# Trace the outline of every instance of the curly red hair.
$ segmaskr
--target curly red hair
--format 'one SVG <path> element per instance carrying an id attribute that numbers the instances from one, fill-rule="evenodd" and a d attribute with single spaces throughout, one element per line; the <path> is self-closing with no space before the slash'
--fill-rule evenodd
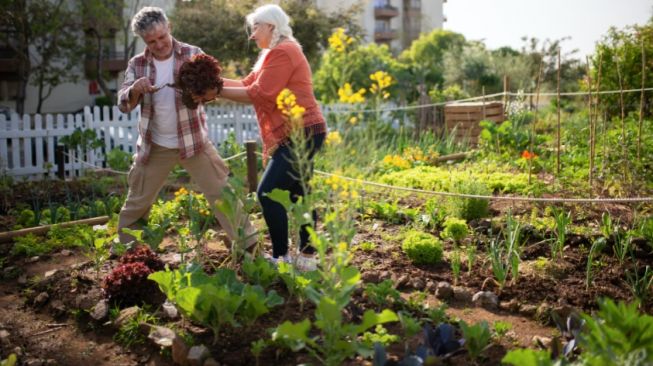
<path id="1" fill-rule="evenodd" d="M 198 107 L 198 103 L 192 100 L 192 95 L 202 95 L 211 89 L 217 89 L 218 95 L 221 91 L 223 86 L 223 81 L 220 75 L 222 71 L 222 69 L 217 59 L 207 54 L 198 54 L 193 56 L 190 60 L 184 63 L 180 68 L 175 84 L 182 92 L 182 102 L 187 108 L 194 109 Z"/>

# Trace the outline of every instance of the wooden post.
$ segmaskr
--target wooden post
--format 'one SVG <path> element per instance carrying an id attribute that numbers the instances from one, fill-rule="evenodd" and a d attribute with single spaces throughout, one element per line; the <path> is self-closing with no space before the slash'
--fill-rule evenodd
<path id="1" fill-rule="evenodd" d="M 256 141 L 250 141 L 245 141 L 246 150 L 247 172 L 248 185 L 250 193 L 256 192 L 258 184 L 257 179 L 257 162 L 256 151 L 257 145 Z"/>
<path id="2" fill-rule="evenodd" d="M 503 80 L 503 97 L 504 111 L 507 110 L 508 96 L 508 95 L 510 88 L 509 84 L 510 82 L 510 78 L 508 75 L 504 75 Z"/>
<path id="3" fill-rule="evenodd" d="M 102 216 L 98 217 L 84 219 L 72 221 L 49 225 L 33 227 L 12 231 L 6 232 L 0 232 L 0 243 L 5 243 L 13 240 L 14 238 L 24 236 L 28 234 L 39 235 L 45 234 L 49 231 L 55 226 L 63 227 L 67 227 L 77 225 L 101 225 L 109 221 L 109 216 Z"/>
<path id="4" fill-rule="evenodd" d="M 626 142 L 625 125 L 625 116 L 624 93 L 624 88 L 619 59 L 618 55 L 616 58 L 616 65 L 619 83 L 620 93 L 619 92 L 620 98 L 621 120 L 622 134 L 621 132 L 622 158 L 622 165 L 624 170 L 623 172 L 625 180 L 628 181 L 628 166 Z"/>
<path id="5" fill-rule="evenodd" d="M 595 166 L 596 158 L 596 144 L 597 128 L 597 124 L 599 119 L 600 93 L 602 73 L 602 60 L 603 54 L 601 51 L 599 54 L 599 59 L 598 72 L 596 84 L 595 102 L 594 111 L 593 126 L 593 130 L 592 135 L 594 136 L 591 147 L 590 145 L 592 159 Z"/>
<path id="6" fill-rule="evenodd" d="M 482 120 L 485 120 L 486 118 L 485 98 L 485 86 L 482 86 Z"/>
<path id="7" fill-rule="evenodd" d="M 642 63 L 642 67 L 641 90 L 640 104 L 639 119 L 638 134 L 637 145 L 637 159 L 640 159 L 641 143 L 642 132 L 643 118 L 644 107 L 645 93 L 644 88 L 645 90 L 645 66 L 646 62 L 644 44 L 642 35 L 641 47 L 642 57 L 641 56 Z"/>
<path id="8" fill-rule="evenodd" d="M 592 146 L 594 138 L 593 133 L 592 95 L 592 82 L 590 61 L 590 57 L 586 56 L 587 67 L 588 89 L 588 106 L 589 128 L 589 139 L 588 143 L 589 149 L 589 169 L 588 174 L 589 182 L 590 198 L 591 196 L 593 180 L 593 167 L 594 163 L 592 153 Z"/>
<path id="9" fill-rule="evenodd" d="M 56 145 L 58 146 L 55 146 L 55 163 L 57 167 L 57 172 L 56 174 L 59 179 L 64 180 L 65 178 L 65 147 L 60 145 Z"/>
<path id="10" fill-rule="evenodd" d="M 558 178 L 559 178 L 561 167 L 560 160 L 561 138 L 561 109 L 560 105 L 561 101 L 560 94 L 560 84 L 561 72 L 560 68 L 561 62 L 561 52 L 559 47 L 558 51 L 557 74 L 557 161 L 556 159 L 557 166 L 557 170 L 556 170 Z"/>

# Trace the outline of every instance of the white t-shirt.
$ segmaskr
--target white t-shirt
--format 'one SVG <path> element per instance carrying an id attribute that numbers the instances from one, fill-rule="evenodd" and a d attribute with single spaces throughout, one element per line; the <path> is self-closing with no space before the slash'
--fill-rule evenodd
<path id="1" fill-rule="evenodd" d="M 152 120 L 152 140 L 154 144 L 173 149 L 178 149 L 177 112 L 175 102 L 175 89 L 170 87 L 164 87 L 153 94 L 153 98 L 154 116 Z M 161 61 L 154 59 L 154 63 L 156 70 L 156 75 L 155 86 L 160 86 L 165 84 L 174 82 L 173 64 L 174 65 L 173 54 L 168 59 Z"/>

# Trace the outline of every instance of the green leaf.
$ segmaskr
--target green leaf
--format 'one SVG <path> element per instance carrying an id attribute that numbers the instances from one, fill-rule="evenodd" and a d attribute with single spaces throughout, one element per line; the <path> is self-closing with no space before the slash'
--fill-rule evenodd
<path id="1" fill-rule="evenodd" d="M 341 324 L 342 320 L 342 310 L 337 304 L 335 300 L 326 296 L 322 296 L 317 306 L 316 313 L 316 317 L 318 320 L 315 325 L 322 329 L 331 324 Z"/>
<path id="2" fill-rule="evenodd" d="M 396 313 L 388 309 L 384 309 L 381 313 L 376 313 L 372 310 L 365 311 L 361 324 L 360 324 L 354 328 L 355 334 L 359 334 L 376 325 L 391 322 L 398 321 L 399 319 Z"/>
<path id="3" fill-rule="evenodd" d="M 293 203 L 290 198 L 290 192 L 286 190 L 283 190 L 275 188 L 270 192 L 266 194 L 267 197 L 272 200 L 276 202 L 281 204 L 287 210 L 289 210 Z"/>
<path id="4" fill-rule="evenodd" d="M 549 351 L 537 351 L 530 349 L 519 349 L 517 350 L 513 350 L 507 353 L 502 360 L 502 363 L 504 363 L 516 366 L 549 366 L 553 365 Z"/>
<path id="5" fill-rule="evenodd" d="M 171 271 L 167 270 L 165 271 L 161 271 L 155 272 L 149 275 L 148 279 L 155 281 L 159 286 L 160 290 L 164 293 L 169 300 L 174 301 L 175 295 L 175 276 Z"/>
<path id="6" fill-rule="evenodd" d="M 273 333 L 272 336 L 273 341 L 281 341 L 287 344 L 295 352 L 305 347 L 307 343 L 311 345 L 312 341 L 308 337 L 308 333 L 311 327 L 311 322 L 307 319 L 305 319 L 301 322 L 297 323 L 293 323 L 289 321 L 286 321 L 277 327 Z"/>

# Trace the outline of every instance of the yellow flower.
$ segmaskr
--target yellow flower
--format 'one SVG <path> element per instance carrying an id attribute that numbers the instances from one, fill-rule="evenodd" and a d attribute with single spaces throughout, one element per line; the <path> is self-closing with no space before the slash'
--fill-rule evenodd
<path id="1" fill-rule="evenodd" d="M 383 159 L 383 163 L 388 166 L 392 167 L 396 167 L 402 169 L 407 169 L 411 167 L 411 163 L 407 160 L 398 155 L 386 155 Z"/>
<path id="2" fill-rule="evenodd" d="M 339 53 L 345 53 L 347 46 L 353 43 L 354 39 L 345 34 L 345 28 L 337 28 L 334 32 L 328 39 L 329 44 L 331 48 L 335 51 Z"/>
<path id="3" fill-rule="evenodd" d="M 331 133 L 330 131 L 326 138 L 326 144 L 329 146 L 333 146 L 338 145 L 342 142 L 342 138 L 339 132 L 337 131 L 332 131 Z"/>
<path id="4" fill-rule="evenodd" d="M 354 125 L 358 122 L 358 118 L 356 116 L 352 116 L 349 120 L 349 123 L 353 125 Z"/>
<path id="5" fill-rule="evenodd" d="M 288 116 L 291 124 L 292 128 L 297 128 L 301 127 L 303 120 L 303 116 L 305 112 L 305 108 L 301 106 L 296 103 L 296 97 L 292 91 L 285 87 L 279 94 L 276 99 L 277 107 L 284 115 Z"/>
<path id="6" fill-rule="evenodd" d="M 384 99 L 386 99 L 391 95 L 387 92 L 383 91 L 385 89 L 391 86 L 393 82 L 393 78 L 387 73 L 383 71 L 377 71 L 370 75 L 370 79 L 374 82 L 370 88 L 370 92 L 374 94 L 381 94 Z"/>
<path id="7" fill-rule="evenodd" d="M 365 101 L 364 95 L 367 91 L 363 88 L 361 88 L 356 92 L 354 92 L 350 83 L 345 83 L 342 87 L 338 89 L 338 93 L 340 102 L 345 103 L 353 104 L 360 103 L 364 103 Z"/>

